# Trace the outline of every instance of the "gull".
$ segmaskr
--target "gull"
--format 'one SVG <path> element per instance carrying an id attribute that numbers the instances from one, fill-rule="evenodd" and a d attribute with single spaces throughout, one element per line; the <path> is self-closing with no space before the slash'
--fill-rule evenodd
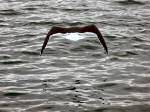
<path id="1" fill-rule="evenodd" d="M 91 24 L 93 25 L 88 25 L 81 27 L 63 27 L 53 26 L 47 34 L 43 44 L 42 47 L 41 52 L 41 56 L 48 42 L 50 36 L 57 33 L 64 33 L 62 34 L 67 33 L 77 33 L 75 32 L 82 33 L 88 32 L 95 33 L 96 34 L 100 42 L 103 46 L 107 54 L 108 54 L 108 49 L 105 41 L 102 35 L 99 30 L 96 26 L 97 25 Z"/>

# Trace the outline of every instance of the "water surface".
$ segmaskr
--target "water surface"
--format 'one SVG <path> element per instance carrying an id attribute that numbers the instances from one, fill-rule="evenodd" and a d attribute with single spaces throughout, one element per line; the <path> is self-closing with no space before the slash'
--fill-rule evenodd
<path id="1" fill-rule="evenodd" d="M 0 111 L 5 112 L 149 112 L 150 110 L 150 37 L 149 39 L 150 33 L 150 3 L 148 0 L 144 0 L 130 3 L 117 0 L 41 0 L 43 1 L 37 0 L 0 0 L 0 81 Z M 103 34 L 108 46 L 109 54 L 105 54 L 104 50 L 97 39 L 96 35 L 86 34 L 87 38 L 76 42 L 64 39 L 61 35 L 55 35 L 49 42 L 42 56 L 40 56 L 40 50 L 46 34 L 52 26 L 69 26 L 88 25 L 91 24 L 95 24 Z"/>

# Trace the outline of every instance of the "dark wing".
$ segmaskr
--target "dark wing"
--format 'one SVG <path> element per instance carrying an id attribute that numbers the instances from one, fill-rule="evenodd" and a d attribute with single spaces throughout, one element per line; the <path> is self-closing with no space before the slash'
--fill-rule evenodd
<path id="1" fill-rule="evenodd" d="M 50 36 L 57 33 L 61 33 L 62 30 L 64 30 L 60 27 L 52 27 L 48 33 L 47 34 L 43 44 L 42 47 L 41 52 L 41 56 L 48 42 Z"/>
<path id="2" fill-rule="evenodd" d="M 98 28 L 94 25 L 88 25 L 90 26 L 86 26 L 82 28 L 82 32 L 90 32 L 95 33 L 103 46 L 107 54 L 108 54 L 108 49 L 105 41 L 103 37 Z"/>

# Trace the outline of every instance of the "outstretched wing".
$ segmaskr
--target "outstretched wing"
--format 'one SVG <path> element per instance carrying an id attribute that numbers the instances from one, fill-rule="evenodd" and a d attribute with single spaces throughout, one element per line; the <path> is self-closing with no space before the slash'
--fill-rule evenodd
<path id="1" fill-rule="evenodd" d="M 56 33 L 60 33 L 59 32 L 61 33 L 61 30 L 64 30 L 60 27 L 52 27 L 48 33 L 47 33 L 46 37 L 42 46 L 41 52 L 41 56 L 48 42 L 50 36 Z"/>
<path id="2" fill-rule="evenodd" d="M 83 34 L 85 32 L 91 32 L 96 34 L 99 40 L 103 46 L 107 54 L 108 54 L 108 49 L 105 41 L 103 37 L 98 28 L 94 25 L 89 25 L 82 28 L 82 30 Z"/>

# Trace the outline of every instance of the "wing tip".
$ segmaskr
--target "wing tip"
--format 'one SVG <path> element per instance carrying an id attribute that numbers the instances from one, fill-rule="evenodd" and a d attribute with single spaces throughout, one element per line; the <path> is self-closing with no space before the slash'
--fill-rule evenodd
<path id="1" fill-rule="evenodd" d="M 43 49 L 44 51 L 43 46 L 40 52 L 40 57 L 43 53 Z"/>
<path id="2" fill-rule="evenodd" d="M 108 49 L 105 50 L 107 55 L 108 55 Z"/>
<path id="3" fill-rule="evenodd" d="M 40 52 L 40 56 L 42 56 L 42 52 Z"/>

